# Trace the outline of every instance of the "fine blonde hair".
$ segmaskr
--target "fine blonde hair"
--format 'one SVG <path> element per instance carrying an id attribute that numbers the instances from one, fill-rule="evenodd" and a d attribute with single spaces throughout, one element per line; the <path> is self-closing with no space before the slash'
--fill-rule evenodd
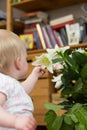
<path id="1" fill-rule="evenodd" d="M 25 52 L 25 48 L 24 44 L 17 35 L 10 31 L 2 29 L 0 29 L 0 70 L 4 69 L 5 70 L 9 68 L 11 62 L 14 60 L 23 53 L 24 50 Z"/>

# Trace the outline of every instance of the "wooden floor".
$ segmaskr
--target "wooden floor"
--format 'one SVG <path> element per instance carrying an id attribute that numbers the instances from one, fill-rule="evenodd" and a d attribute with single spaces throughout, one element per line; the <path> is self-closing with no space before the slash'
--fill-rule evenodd
<path id="1" fill-rule="evenodd" d="M 38 126 L 36 130 L 47 130 L 46 126 Z"/>

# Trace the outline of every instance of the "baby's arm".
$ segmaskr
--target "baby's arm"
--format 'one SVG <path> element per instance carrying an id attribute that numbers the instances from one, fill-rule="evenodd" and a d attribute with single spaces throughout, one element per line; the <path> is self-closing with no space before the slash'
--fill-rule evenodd
<path id="1" fill-rule="evenodd" d="M 22 82 L 22 85 L 27 93 L 29 94 L 31 92 L 35 85 L 39 77 L 40 77 L 45 73 L 45 69 L 44 69 L 40 66 L 36 67 L 35 67 L 32 72 L 24 82 Z"/>
<path id="2" fill-rule="evenodd" d="M 10 127 L 10 128 L 14 127 L 14 123 L 16 118 L 16 116 L 14 116 L 11 114 L 10 114 L 3 109 L 2 106 L 5 102 L 6 101 L 6 97 L 5 94 L 1 93 L 0 94 L 0 126 L 5 127 Z"/>
<path id="3" fill-rule="evenodd" d="M 0 127 L 3 127 L 14 128 L 18 130 L 35 130 L 37 124 L 35 119 L 32 117 L 20 116 L 16 116 L 5 111 L 2 107 L 3 103 L 5 103 L 6 99 L 6 98 L 5 94 L 1 93 L 0 94 Z"/>

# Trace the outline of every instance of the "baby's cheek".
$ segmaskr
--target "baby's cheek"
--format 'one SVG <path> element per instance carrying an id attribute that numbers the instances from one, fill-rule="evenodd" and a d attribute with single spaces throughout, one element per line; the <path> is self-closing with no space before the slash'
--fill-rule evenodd
<path id="1" fill-rule="evenodd" d="M 26 72 L 28 72 L 29 66 L 27 62 L 26 65 Z"/>

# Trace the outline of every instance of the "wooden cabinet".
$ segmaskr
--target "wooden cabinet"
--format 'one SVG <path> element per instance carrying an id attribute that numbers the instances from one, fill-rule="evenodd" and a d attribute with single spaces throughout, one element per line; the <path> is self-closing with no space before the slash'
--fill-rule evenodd
<path id="1" fill-rule="evenodd" d="M 47 72 L 43 75 L 44 76 L 40 78 L 36 84 L 34 89 L 30 95 L 33 101 L 35 109 L 34 111 L 34 115 L 38 123 L 38 125 L 45 125 L 44 118 L 44 116 L 47 110 L 44 108 L 44 103 L 49 102 L 51 102 L 52 101 L 51 96 L 53 92 L 54 94 L 55 90 L 55 89 L 52 82 L 51 83 L 51 78 L 52 78 L 48 71 L 45 71 Z M 28 56 L 27 60 L 29 65 L 29 70 L 27 75 L 29 75 L 31 72 L 33 68 L 32 63 L 35 59 L 35 55 L 36 56 L 42 55 L 40 54 L 47 52 L 44 50 L 40 50 L 38 51 L 30 51 L 28 52 Z"/>

